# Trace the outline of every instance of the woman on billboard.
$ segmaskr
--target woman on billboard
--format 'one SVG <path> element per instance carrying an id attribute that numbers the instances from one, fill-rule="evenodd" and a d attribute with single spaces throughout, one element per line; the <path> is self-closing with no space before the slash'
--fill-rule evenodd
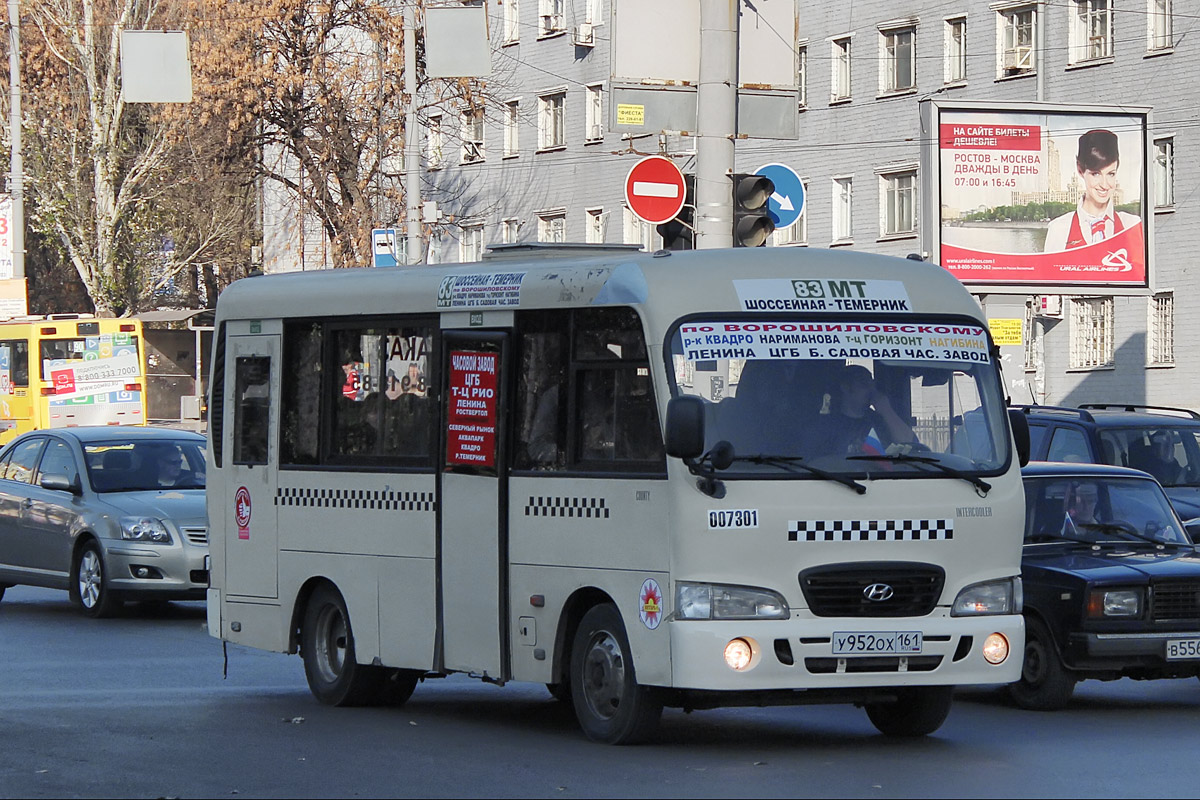
<path id="1" fill-rule="evenodd" d="M 1076 168 L 1084 190 L 1077 209 L 1054 219 L 1049 223 L 1044 248 L 1044 252 L 1058 252 L 1088 245 L 1108 239 L 1141 222 L 1138 216 L 1114 210 L 1113 197 L 1118 187 L 1117 174 L 1119 164 L 1118 137 L 1112 132 L 1103 128 L 1087 131 L 1079 138 Z"/>

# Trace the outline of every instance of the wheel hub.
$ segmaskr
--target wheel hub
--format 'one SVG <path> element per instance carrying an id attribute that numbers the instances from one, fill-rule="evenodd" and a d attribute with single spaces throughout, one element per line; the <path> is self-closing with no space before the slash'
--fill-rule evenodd
<path id="1" fill-rule="evenodd" d="M 81 602 L 85 607 L 90 609 L 95 607 L 99 600 L 102 586 L 102 578 L 100 562 L 94 551 L 89 550 L 82 555 L 79 571 L 79 591 Z"/>
<path id="2" fill-rule="evenodd" d="M 624 657 L 616 640 L 610 633 L 601 631 L 594 636 L 588 648 L 583 669 L 583 692 L 590 708 L 599 716 L 605 719 L 610 719 L 617 714 L 624 691 L 625 679 Z"/>

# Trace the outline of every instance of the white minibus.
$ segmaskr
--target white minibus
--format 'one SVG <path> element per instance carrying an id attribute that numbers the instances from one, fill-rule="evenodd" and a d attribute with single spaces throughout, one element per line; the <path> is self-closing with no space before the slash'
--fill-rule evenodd
<path id="1" fill-rule="evenodd" d="M 572 708 L 589 739 L 616 744 L 647 739 L 665 708 L 857 703 L 885 735 L 931 734 L 946 719 L 955 686 L 1012 682 L 1019 676 L 1024 648 L 1020 573 L 1023 503 L 1019 466 L 1028 454 L 1028 428 L 1007 412 L 995 347 L 978 304 L 952 275 L 931 263 L 851 252 L 792 247 L 645 253 L 628 246 L 496 245 L 480 263 L 384 269 L 345 269 L 251 277 L 232 284 L 218 299 L 213 362 L 207 494 L 211 553 L 208 628 L 223 641 L 302 656 L 308 683 L 318 700 L 337 706 L 403 702 L 426 679 L 460 673 L 494 683 L 536 681 Z"/>

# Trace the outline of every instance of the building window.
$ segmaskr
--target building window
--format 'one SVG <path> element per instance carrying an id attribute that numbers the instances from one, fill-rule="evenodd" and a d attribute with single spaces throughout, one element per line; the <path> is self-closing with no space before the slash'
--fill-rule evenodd
<path id="1" fill-rule="evenodd" d="M 503 43 L 506 44 L 516 43 L 519 39 L 519 4 L 518 0 L 499 0 L 502 6 L 503 16 Z"/>
<path id="2" fill-rule="evenodd" d="M 564 117 L 566 92 L 557 92 L 539 97 L 539 149 L 548 149 L 566 146 Z"/>
<path id="3" fill-rule="evenodd" d="M 891 236 L 915 233 L 916 227 L 916 170 L 906 171 L 880 175 L 882 205 L 881 218 L 881 236 Z"/>
<path id="4" fill-rule="evenodd" d="M 503 157 L 508 158 L 519 155 L 519 100 L 506 102 L 503 112 Z"/>
<path id="5" fill-rule="evenodd" d="M 1000 67 L 1000 75 L 1004 77 L 1017 75 L 1032 74 L 1036 69 L 1035 33 L 1036 7 L 1026 7 L 1018 9 L 999 11 Z"/>
<path id="6" fill-rule="evenodd" d="M 628 206 L 623 206 L 623 242 L 627 244 L 639 244 L 643 250 L 650 251 L 655 249 L 653 245 L 654 228 L 637 217 Z"/>
<path id="7" fill-rule="evenodd" d="M 513 218 L 502 220 L 501 227 L 501 239 L 503 243 L 510 244 L 515 243 L 519 241 L 519 230 L 521 225 L 520 220 Z"/>
<path id="8" fill-rule="evenodd" d="M 1069 63 L 1073 64 L 1112 56 L 1112 23 L 1111 0 L 1072 0 L 1071 11 Z"/>
<path id="9" fill-rule="evenodd" d="M 837 39 L 832 42 L 832 81 L 831 102 L 839 102 L 851 99 L 851 48 L 852 40 L 849 36 L 845 38 Z"/>
<path id="10" fill-rule="evenodd" d="M 798 49 L 798 77 L 799 99 L 799 108 L 805 110 L 808 106 L 807 77 L 808 55 L 808 46 L 800 46 Z"/>
<path id="11" fill-rule="evenodd" d="M 443 144 L 442 115 L 434 115 L 429 118 L 428 129 L 428 151 L 427 155 L 428 167 L 432 169 L 440 168 L 443 164 Z"/>
<path id="12" fill-rule="evenodd" d="M 606 216 L 601 208 L 586 209 L 586 219 L 585 242 L 590 243 L 603 243 L 605 239 Z"/>
<path id="13" fill-rule="evenodd" d="M 604 24 L 602 0 L 585 0 L 585 22 L 594 25 L 600 25 Z"/>
<path id="14" fill-rule="evenodd" d="M 462 113 L 462 149 L 461 162 L 465 164 L 474 163 L 484 160 L 484 114 L 483 109 L 468 109 Z"/>
<path id="15" fill-rule="evenodd" d="M 562 243 L 566 241 L 566 222 L 565 213 L 561 212 L 539 214 L 538 229 L 538 242 Z"/>
<path id="16" fill-rule="evenodd" d="M 881 93 L 887 93 L 907 91 L 916 87 L 915 47 L 915 31 L 912 27 L 881 32 L 884 58 Z"/>
<path id="17" fill-rule="evenodd" d="M 586 86 L 585 115 L 585 140 L 590 142 L 602 140 L 604 134 L 603 127 L 603 84 Z"/>
<path id="18" fill-rule="evenodd" d="M 483 224 L 471 224 L 462 226 L 459 247 L 460 262 L 473 262 L 482 260 L 483 248 Z"/>
<path id="19" fill-rule="evenodd" d="M 1071 300 L 1071 324 L 1070 369 L 1082 369 L 1113 366 L 1114 360 L 1114 302 L 1112 297 L 1076 298 Z"/>
<path id="20" fill-rule="evenodd" d="M 1153 51 L 1173 48 L 1172 19 L 1172 0 L 1148 0 L 1148 48 Z"/>
<path id="21" fill-rule="evenodd" d="M 966 17 L 946 20 L 944 32 L 944 83 L 950 83 L 966 81 Z"/>
<path id="22" fill-rule="evenodd" d="M 1173 309 L 1173 292 L 1162 292 L 1154 295 L 1150 300 L 1148 326 L 1148 363 L 1154 365 L 1171 364 L 1175 363 L 1173 346 L 1174 334 Z"/>
<path id="23" fill-rule="evenodd" d="M 1155 154 L 1153 166 L 1153 180 L 1156 208 L 1171 208 L 1175 205 L 1173 184 L 1174 176 L 1173 136 L 1154 140 L 1154 148 Z"/>
<path id="24" fill-rule="evenodd" d="M 832 182 L 833 196 L 833 242 L 845 242 L 852 240 L 852 217 L 853 177 L 835 177 Z"/>
<path id="25" fill-rule="evenodd" d="M 564 15 L 564 0 L 540 0 L 539 10 L 540 14 L 539 21 L 539 35 L 546 36 L 559 33 L 565 30 Z"/>

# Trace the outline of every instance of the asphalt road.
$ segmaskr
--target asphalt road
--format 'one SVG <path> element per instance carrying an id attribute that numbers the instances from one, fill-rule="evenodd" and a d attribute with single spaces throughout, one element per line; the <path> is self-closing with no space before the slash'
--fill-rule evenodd
<path id="1" fill-rule="evenodd" d="M 116 620 L 85 620 L 67 602 L 66 593 L 17 587 L 0 600 L 0 797 L 609 797 L 804 797 L 1195 796 L 1200 778 L 1200 681 L 1082 683 L 1070 709 L 1050 714 L 1026 712 L 1010 707 L 995 688 L 962 690 L 947 722 L 933 737 L 897 742 L 878 735 L 862 711 L 849 706 L 666 712 L 656 744 L 619 748 L 590 744 L 576 729 L 572 715 L 539 685 L 492 686 L 459 677 L 424 682 L 401 709 L 334 709 L 318 705 L 308 692 L 299 658 L 229 646 L 226 678 L 221 643 L 206 636 L 203 603 L 177 603 L 160 610 L 131 604 Z"/>

